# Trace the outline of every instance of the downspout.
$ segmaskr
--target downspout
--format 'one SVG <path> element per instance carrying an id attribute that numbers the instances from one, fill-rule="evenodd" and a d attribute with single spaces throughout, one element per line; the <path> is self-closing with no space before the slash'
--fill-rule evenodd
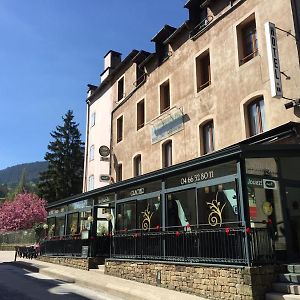
<path id="1" fill-rule="evenodd" d="M 84 167 L 85 165 L 84 174 L 83 191 L 84 192 L 82 193 L 87 192 L 87 181 L 88 163 L 88 155 L 89 137 L 90 119 L 90 103 L 91 102 L 87 101 L 87 113 L 86 120 L 87 118 L 86 129 L 86 135 L 85 152 L 85 162 Z"/>
<path id="2" fill-rule="evenodd" d="M 297 49 L 298 51 L 298 55 L 299 65 L 300 63 L 300 26 L 300 5 L 299 0 L 291 0 L 292 13 L 293 15 L 295 32 Z"/>

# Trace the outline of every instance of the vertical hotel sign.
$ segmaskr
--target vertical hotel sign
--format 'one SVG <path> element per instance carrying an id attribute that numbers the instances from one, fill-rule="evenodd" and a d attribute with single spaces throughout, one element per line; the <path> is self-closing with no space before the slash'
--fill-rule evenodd
<path id="1" fill-rule="evenodd" d="M 276 32 L 275 24 L 274 24 L 270 22 L 266 22 L 265 25 L 266 41 L 268 61 L 271 90 L 271 96 L 274 98 L 282 98 L 283 94 L 282 90 L 282 86 L 280 68 L 277 39 Z"/>

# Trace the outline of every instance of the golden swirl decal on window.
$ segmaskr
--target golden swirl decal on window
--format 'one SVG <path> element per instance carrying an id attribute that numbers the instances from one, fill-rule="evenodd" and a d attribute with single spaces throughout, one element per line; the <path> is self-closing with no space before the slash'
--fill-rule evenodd
<path id="1" fill-rule="evenodd" d="M 143 216 L 142 227 L 143 230 L 147 231 L 147 230 L 149 231 L 151 227 L 151 219 L 153 215 L 153 211 L 152 213 L 149 209 L 149 205 L 148 203 L 147 208 L 145 211 L 141 212 Z"/>
<path id="2" fill-rule="evenodd" d="M 221 227 L 223 221 L 222 217 L 222 213 L 226 204 L 225 202 L 221 208 L 220 209 L 221 203 L 217 201 L 217 197 L 216 195 L 216 199 L 212 200 L 212 202 L 207 202 L 207 204 L 209 207 L 209 208 L 211 211 L 208 217 L 208 221 L 209 225 L 213 226 L 217 226 L 218 225 Z"/>

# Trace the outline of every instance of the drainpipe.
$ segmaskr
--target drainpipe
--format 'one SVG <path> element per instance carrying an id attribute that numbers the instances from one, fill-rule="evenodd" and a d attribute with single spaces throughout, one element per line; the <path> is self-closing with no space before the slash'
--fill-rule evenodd
<path id="1" fill-rule="evenodd" d="M 299 0 L 291 0 L 291 4 L 293 16 L 295 31 L 296 39 L 296 43 L 298 51 L 298 55 L 299 65 L 300 63 L 300 26 L 300 5 Z"/>
<path id="2" fill-rule="evenodd" d="M 88 155 L 89 137 L 90 119 L 90 103 L 91 102 L 87 101 L 87 112 L 86 121 L 87 119 L 86 128 L 86 133 L 85 150 L 85 162 L 84 167 L 85 165 L 84 172 L 84 177 L 83 188 L 83 192 L 87 192 L 87 181 L 88 163 Z"/>

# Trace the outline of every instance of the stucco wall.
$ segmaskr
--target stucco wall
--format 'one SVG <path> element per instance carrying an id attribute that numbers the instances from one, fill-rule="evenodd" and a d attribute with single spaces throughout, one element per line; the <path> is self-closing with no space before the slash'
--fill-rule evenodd
<path id="1" fill-rule="evenodd" d="M 245 117 L 245 108 L 251 99 L 259 95 L 264 96 L 267 130 L 290 121 L 300 121 L 293 109 L 286 110 L 284 106 L 287 100 L 271 98 L 266 49 L 264 26 L 265 22 L 271 21 L 278 27 L 294 33 L 291 5 L 289 0 L 273 0 L 271 6 L 269 0 L 249 0 L 244 2 L 210 28 L 195 40 L 188 39 L 181 46 L 177 41 L 171 43 L 172 55 L 159 67 L 152 66 L 154 71 L 150 73 L 145 84 L 135 91 L 129 99 L 120 105 L 120 103 L 115 104 L 116 109 L 113 114 L 112 147 L 116 162 L 123 163 L 123 179 L 133 177 L 133 157 L 140 152 L 142 156 L 142 171 L 145 173 L 162 168 L 161 147 L 164 140 L 151 146 L 151 137 L 150 132 L 153 120 L 159 116 L 159 86 L 167 79 L 170 83 L 171 107 L 175 106 L 181 109 L 185 117 L 184 129 L 170 137 L 173 141 L 173 164 L 192 159 L 200 155 L 199 125 L 209 119 L 214 119 L 215 141 L 215 150 L 221 149 L 248 137 L 247 121 Z M 277 30 L 278 41 L 281 69 L 290 79 L 282 75 L 284 97 L 293 98 L 299 97 L 300 79 L 298 56 L 295 39 L 285 33 Z M 237 26 L 244 20 L 255 12 L 259 54 L 244 65 L 239 66 L 237 39 Z M 197 93 L 196 86 L 195 58 L 207 49 L 210 51 L 211 71 L 211 85 Z M 136 126 L 136 103 L 145 98 L 145 109 L 146 123 L 145 127 L 137 131 Z M 124 137 L 122 142 L 116 143 L 116 120 L 120 115 L 124 115 Z M 135 68 L 133 64 L 125 73 L 126 95 L 135 80 Z M 116 97 L 116 83 L 112 87 L 113 100 Z"/>

